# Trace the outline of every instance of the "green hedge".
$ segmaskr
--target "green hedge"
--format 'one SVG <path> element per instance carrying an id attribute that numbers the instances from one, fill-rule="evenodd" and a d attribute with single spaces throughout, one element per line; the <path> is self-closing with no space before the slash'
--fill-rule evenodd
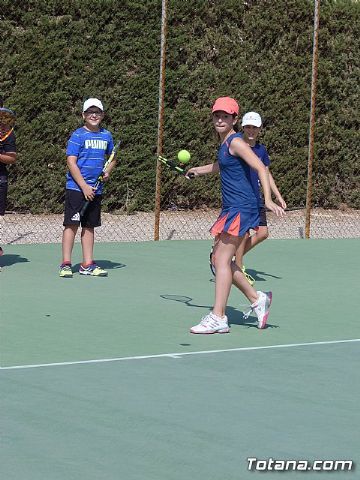
<path id="1" fill-rule="evenodd" d="M 66 168 L 65 147 L 70 133 L 81 124 L 82 101 L 91 95 L 101 98 L 108 110 L 104 125 L 123 141 L 119 165 L 107 187 L 105 208 L 112 211 L 152 210 L 154 203 L 158 108 L 161 0 L 61 0 L 3 1 L 0 15 L 2 48 L 0 54 L 2 69 L 0 88 L 8 106 L 17 112 L 18 164 L 12 167 L 8 209 L 37 212 L 61 212 Z M 307 171 L 314 2 L 310 0 L 186 0 L 169 0 L 166 63 L 166 99 L 164 134 L 164 155 L 173 158 L 182 147 L 191 150 L 193 165 L 215 160 L 217 141 L 212 131 L 210 109 L 213 100 L 220 95 L 232 95 L 240 101 L 242 111 L 257 110 L 264 119 L 263 142 L 267 145 L 272 161 L 272 172 L 289 206 L 305 205 Z M 316 115 L 314 174 L 314 204 L 325 207 L 338 207 L 343 204 L 360 209 L 358 100 L 359 96 L 359 38 L 360 2 L 322 0 L 320 7 L 319 64 Z M 209 177 L 193 182 L 178 179 L 164 171 L 162 206 L 195 207 L 219 205 L 219 179 Z"/>

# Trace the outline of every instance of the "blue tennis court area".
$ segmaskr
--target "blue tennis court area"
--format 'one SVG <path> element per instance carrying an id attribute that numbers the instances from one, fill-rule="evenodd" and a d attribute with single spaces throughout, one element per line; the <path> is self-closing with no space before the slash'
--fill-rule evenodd
<path id="1" fill-rule="evenodd" d="M 360 351 L 360 327 L 354 306 L 359 279 L 358 239 L 342 240 L 270 240 L 247 256 L 247 267 L 260 290 L 273 290 L 274 298 L 267 329 L 258 331 L 254 317 L 244 321 L 241 312 L 247 305 L 243 297 L 233 289 L 227 311 L 232 332 L 227 335 L 193 336 L 188 331 L 212 307 L 214 282 L 208 266 L 209 241 L 103 243 L 96 245 L 97 261 L 109 270 L 108 278 L 81 277 L 76 273 L 71 280 L 57 277 L 59 245 L 9 245 L 1 260 L 1 347 L 2 435 L 1 461 L 3 478 L 14 480 L 113 479 L 139 480 L 226 479 L 276 478 L 313 479 L 320 477 L 312 462 L 323 461 L 321 478 L 357 478 L 360 451 L 358 399 L 360 395 L 359 355 Z M 272 461 L 308 461 L 305 471 L 263 471 Z M 332 472 L 336 460 L 352 461 L 351 470 L 340 471 Z M 74 258 L 81 253 L 77 245 Z M 256 468 L 249 471 L 250 461 Z"/>

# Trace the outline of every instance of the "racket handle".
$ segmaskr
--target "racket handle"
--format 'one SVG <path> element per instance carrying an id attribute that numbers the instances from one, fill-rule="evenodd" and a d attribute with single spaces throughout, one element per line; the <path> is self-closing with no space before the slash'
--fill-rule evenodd
<path id="1" fill-rule="evenodd" d="M 195 174 L 194 173 L 190 173 L 185 175 L 187 179 L 191 179 L 195 178 Z"/>
<path id="2" fill-rule="evenodd" d="M 88 199 L 83 205 L 79 213 L 80 215 L 81 218 L 85 213 L 90 203 L 90 202 Z"/>

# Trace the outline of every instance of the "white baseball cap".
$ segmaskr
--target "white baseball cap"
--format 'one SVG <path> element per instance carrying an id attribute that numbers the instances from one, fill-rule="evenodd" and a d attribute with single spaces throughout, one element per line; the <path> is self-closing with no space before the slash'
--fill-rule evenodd
<path id="1" fill-rule="evenodd" d="M 83 108 L 83 112 L 87 111 L 90 107 L 94 106 L 99 108 L 102 111 L 104 111 L 104 108 L 102 103 L 99 99 L 95 98 L 88 98 L 84 103 Z"/>
<path id="2" fill-rule="evenodd" d="M 261 127 L 262 123 L 261 117 L 258 113 L 254 112 L 248 112 L 243 116 L 242 121 L 242 126 L 251 125 L 257 127 Z"/>

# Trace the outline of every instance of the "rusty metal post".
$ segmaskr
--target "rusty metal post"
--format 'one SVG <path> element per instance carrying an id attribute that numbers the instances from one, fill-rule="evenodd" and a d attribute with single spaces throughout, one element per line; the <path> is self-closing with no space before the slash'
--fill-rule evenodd
<path id="1" fill-rule="evenodd" d="M 312 68 L 311 96 L 310 117 L 309 135 L 308 158 L 307 188 L 306 199 L 305 230 L 305 238 L 309 239 L 310 237 L 311 216 L 312 202 L 312 172 L 314 152 L 314 141 L 315 119 L 316 90 L 317 86 L 318 62 L 318 41 L 319 19 L 320 0 L 315 0 L 314 13 L 313 51 Z"/>
<path id="2" fill-rule="evenodd" d="M 158 122 L 157 149 L 157 156 L 162 155 L 163 153 L 163 141 L 164 119 L 164 108 L 165 86 L 166 43 L 167 23 L 167 0 L 162 0 L 161 34 L 160 59 L 159 91 Z M 156 180 L 155 203 L 155 213 L 154 236 L 155 241 L 159 241 L 160 221 L 161 193 L 161 162 L 157 159 L 156 172 Z"/>

